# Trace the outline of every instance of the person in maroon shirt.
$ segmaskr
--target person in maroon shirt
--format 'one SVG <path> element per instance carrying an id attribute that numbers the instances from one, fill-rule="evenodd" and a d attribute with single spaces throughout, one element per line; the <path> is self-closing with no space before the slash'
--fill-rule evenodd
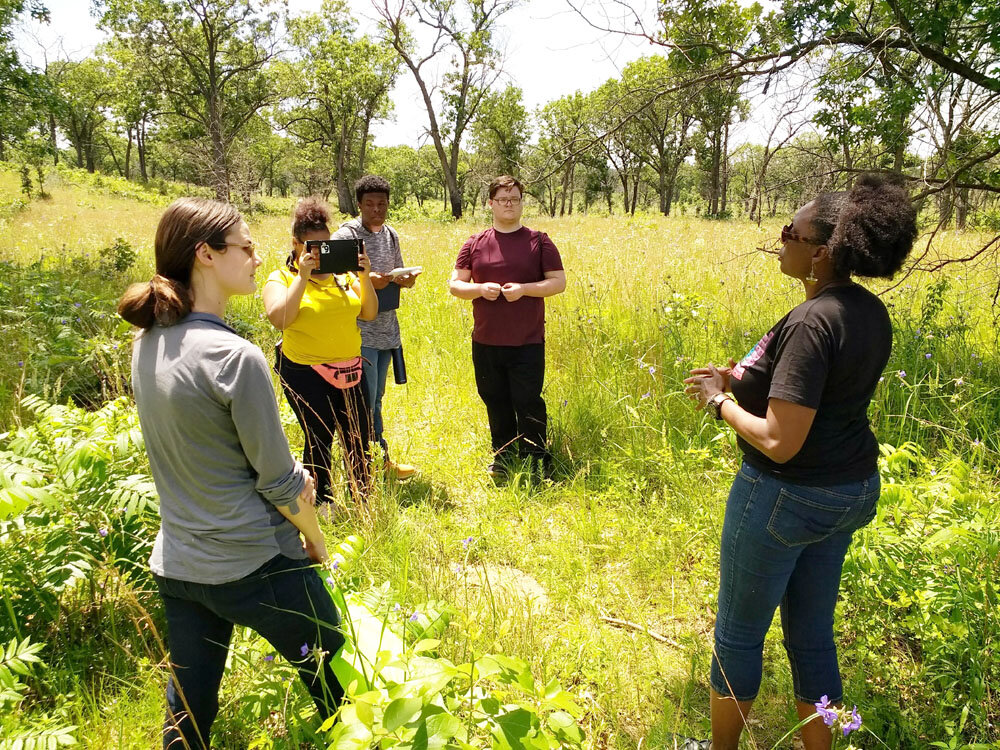
<path id="1" fill-rule="evenodd" d="M 516 178 L 506 175 L 495 178 L 489 186 L 489 202 L 494 226 L 469 238 L 460 251 L 448 286 L 451 294 L 473 302 L 472 356 L 478 393 L 486 406 L 494 458 L 487 471 L 493 476 L 502 475 L 512 460 L 525 457 L 539 462 L 547 474 L 552 460 L 546 445 L 546 407 L 541 394 L 544 376 L 544 298 L 563 292 L 567 282 L 558 250 L 546 234 L 521 225 L 523 187 Z"/>

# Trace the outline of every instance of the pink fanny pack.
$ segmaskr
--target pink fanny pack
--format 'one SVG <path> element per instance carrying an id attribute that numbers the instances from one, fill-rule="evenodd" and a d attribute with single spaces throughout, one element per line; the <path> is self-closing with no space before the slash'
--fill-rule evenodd
<path id="1" fill-rule="evenodd" d="M 348 389 L 358 384 L 362 376 L 362 357 L 358 356 L 352 359 L 339 362 L 312 365 L 313 369 L 330 384 L 339 389 Z"/>

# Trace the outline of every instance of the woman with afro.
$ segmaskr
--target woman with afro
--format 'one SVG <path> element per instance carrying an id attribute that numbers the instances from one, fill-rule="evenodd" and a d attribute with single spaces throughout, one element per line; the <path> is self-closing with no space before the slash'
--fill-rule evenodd
<path id="1" fill-rule="evenodd" d="M 276 348 L 276 369 L 286 396 L 302 428 L 305 440 L 303 462 L 315 475 L 317 504 L 321 506 L 331 499 L 331 449 L 339 435 L 347 469 L 350 492 L 355 499 L 363 499 L 369 491 L 371 479 L 369 445 L 372 438 L 371 415 L 362 380 L 361 335 L 357 320 L 374 320 L 379 305 L 370 278 L 371 262 L 364 252 L 359 258 L 359 274 L 316 274 L 319 263 L 318 252 L 307 252 L 306 242 L 331 239 L 329 208 L 319 197 L 301 199 L 295 208 L 292 230 L 292 249 L 285 266 L 269 276 L 262 295 L 268 319 L 283 335 Z"/>
<path id="2" fill-rule="evenodd" d="M 843 699 L 833 629 L 834 614 L 843 563 L 853 533 L 872 521 L 879 495 L 878 444 L 868 422 L 867 409 L 890 353 L 893 332 L 887 310 L 878 298 L 851 277 L 889 278 L 901 267 L 917 236 L 916 216 L 905 189 L 878 177 L 864 176 L 849 192 L 823 193 L 798 210 L 781 234 L 780 272 L 801 281 L 806 298 L 775 324 L 737 365 L 696 369 L 686 381 L 689 397 L 735 430 L 744 461 L 729 492 L 721 539 L 720 582 L 711 677 L 712 742 L 688 740 L 682 747 L 735 750 L 761 681 L 763 644 L 776 609 L 780 607 L 784 643 L 790 662 L 798 715 L 804 719 L 816 713 L 816 705 L 836 707 Z M 806 750 L 824 750 L 831 746 L 831 728 L 815 718 L 801 729 Z"/>

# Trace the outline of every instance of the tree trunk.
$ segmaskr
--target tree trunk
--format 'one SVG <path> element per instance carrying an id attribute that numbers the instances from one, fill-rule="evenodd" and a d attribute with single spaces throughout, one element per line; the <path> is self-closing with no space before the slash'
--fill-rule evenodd
<path id="1" fill-rule="evenodd" d="M 633 189 L 631 210 L 630 215 L 634 216 L 636 210 L 638 197 L 638 190 L 640 181 L 638 175 L 633 179 Z"/>
<path id="2" fill-rule="evenodd" d="M 346 179 L 347 145 L 347 125 L 345 120 L 341 125 L 340 140 L 338 144 L 336 162 L 336 184 L 338 200 L 338 208 L 341 213 L 356 216 L 357 212 L 351 191 Z"/>
<path id="3" fill-rule="evenodd" d="M 708 213 L 712 216 L 717 216 L 719 211 L 719 197 L 720 177 L 721 161 L 720 157 L 721 145 L 721 126 L 713 133 L 712 140 L 712 165 L 710 191 Z"/>
<path id="4" fill-rule="evenodd" d="M 728 200 L 729 173 L 728 164 L 728 150 L 729 128 L 728 120 L 725 125 L 724 138 L 720 155 L 721 165 L 720 192 L 720 204 L 719 211 L 720 215 L 726 213 Z"/>
<path id="5" fill-rule="evenodd" d="M 127 126 L 127 132 L 128 140 L 124 160 L 124 175 L 126 179 L 130 179 L 131 163 L 131 155 L 133 143 L 133 130 L 132 126 Z"/>
<path id="6" fill-rule="evenodd" d="M 138 125 L 136 130 L 137 152 L 139 162 L 140 176 L 143 182 L 148 182 L 149 176 L 147 172 L 146 155 L 146 131 L 145 118 L 143 118 Z"/>
<path id="7" fill-rule="evenodd" d="M 105 145 L 108 150 L 111 157 L 116 168 L 123 177 L 126 177 L 126 175 L 118 161 L 111 144 L 109 139 L 105 136 Z"/>
<path id="8" fill-rule="evenodd" d="M 230 189 L 228 167 L 226 160 L 225 146 L 221 113 L 219 109 L 217 92 L 213 89 L 208 95 L 209 125 L 212 153 L 212 184 L 218 200 L 228 202 L 230 195 Z"/>
<path id="9" fill-rule="evenodd" d="M 56 132 L 56 123 L 54 114 L 49 114 L 49 128 L 50 142 L 53 152 L 53 166 L 58 165 L 59 156 L 58 152 Z"/>

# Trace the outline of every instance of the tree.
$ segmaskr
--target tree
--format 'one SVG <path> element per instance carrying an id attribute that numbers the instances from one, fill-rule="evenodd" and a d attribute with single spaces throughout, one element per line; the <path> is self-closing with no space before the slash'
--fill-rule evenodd
<path id="1" fill-rule="evenodd" d="M 276 32 L 277 14 L 271 9 L 276 3 L 271 0 L 97 0 L 102 12 L 100 25 L 112 33 L 139 58 L 143 60 L 165 101 L 164 113 L 183 119 L 195 127 L 193 135 L 206 138 L 208 143 L 209 179 L 219 199 L 228 200 L 230 192 L 229 149 L 259 111 L 276 98 L 266 67 L 278 52 Z"/>
<path id="2" fill-rule="evenodd" d="M 381 20 L 384 38 L 397 52 L 413 76 L 421 94 L 428 117 L 428 131 L 440 162 L 453 217 L 461 218 L 463 208 L 463 188 L 458 175 L 462 141 L 471 123 L 475 120 L 482 102 L 501 74 L 500 55 L 494 44 L 493 34 L 499 17 L 518 4 L 518 0 L 371 0 Z M 404 22 L 410 16 L 433 33 L 433 42 L 423 53 L 415 49 L 415 40 Z M 450 56 L 448 68 L 436 85 L 429 77 L 427 64 L 444 56 Z M 436 87 L 440 92 L 440 101 L 436 103 L 432 94 Z"/>
<path id="3" fill-rule="evenodd" d="M 622 75 L 622 86 L 633 101 L 637 130 L 642 136 L 639 146 L 643 151 L 643 160 L 656 171 L 660 213 L 669 216 L 678 169 L 691 150 L 692 127 L 695 119 L 695 110 L 689 98 L 678 94 L 661 94 L 657 92 L 679 76 L 675 63 L 661 56 L 649 56 L 626 65 Z"/>
<path id="4" fill-rule="evenodd" d="M 370 128 L 374 121 L 387 117 L 392 106 L 388 95 L 398 75 L 400 62 L 394 51 L 376 43 L 366 36 L 355 39 L 356 26 L 346 4 L 341 0 L 324 0 L 321 12 L 292 19 L 288 25 L 298 59 L 287 68 L 284 80 L 288 82 L 291 104 L 279 118 L 285 128 L 300 141 L 317 144 L 325 152 L 332 153 L 339 207 L 341 213 L 356 214 L 352 184 L 364 171 L 370 140 Z"/>
<path id="5" fill-rule="evenodd" d="M 50 15 L 44 4 L 38 0 L 0 0 L 0 160 L 6 159 L 6 149 L 28 135 L 29 130 L 37 123 L 36 112 L 39 102 L 48 107 L 46 82 L 43 75 L 24 66 L 14 45 L 13 30 L 14 23 L 23 15 L 27 14 L 37 20 L 48 22 Z"/>
<path id="6" fill-rule="evenodd" d="M 481 157 L 485 171 L 490 174 L 519 174 L 522 165 L 524 153 L 530 134 L 527 112 L 523 105 L 521 88 L 509 86 L 499 92 L 491 92 L 484 96 L 478 115 L 472 124 L 472 142 L 477 155 Z"/>
<path id="7" fill-rule="evenodd" d="M 96 170 L 99 135 L 107 120 L 103 108 L 111 96 L 112 82 L 110 72 L 101 60 L 91 57 L 78 62 L 68 61 L 55 61 L 48 66 L 47 72 L 57 96 L 56 121 L 76 151 L 77 166 L 92 173 Z"/>

